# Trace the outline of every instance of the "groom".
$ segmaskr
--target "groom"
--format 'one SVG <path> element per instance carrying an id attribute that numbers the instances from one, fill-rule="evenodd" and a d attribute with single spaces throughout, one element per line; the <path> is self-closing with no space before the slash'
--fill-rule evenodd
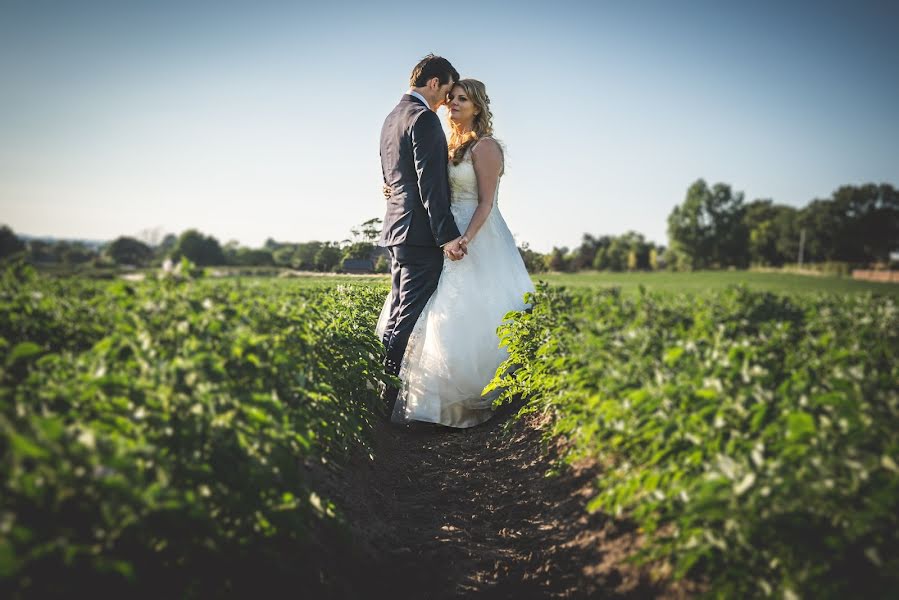
<path id="1" fill-rule="evenodd" d="M 447 95 L 460 76 L 447 59 L 429 54 L 414 67 L 410 77 L 410 89 L 386 118 L 381 131 L 380 153 L 387 206 L 379 245 L 386 247 L 390 256 L 392 281 L 390 315 L 382 339 L 386 352 L 384 367 L 388 373 L 397 376 L 410 335 L 425 305 L 437 286 L 444 259 L 461 260 L 467 249 L 450 211 L 450 193 L 447 169 L 448 153 L 445 135 L 435 111 L 446 102 Z M 387 386 L 382 396 L 389 422 L 399 391 L 396 387 Z"/>

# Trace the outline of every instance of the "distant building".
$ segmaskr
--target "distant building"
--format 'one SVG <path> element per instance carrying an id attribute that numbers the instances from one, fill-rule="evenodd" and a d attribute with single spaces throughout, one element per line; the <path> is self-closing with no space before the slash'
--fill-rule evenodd
<path id="1" fill-rule="evenodd" d="M 342 272 L 349 274 L 370 274 L 374 272 L 374 262 L 370 259 L 345 259 L 342 264 Z"/>

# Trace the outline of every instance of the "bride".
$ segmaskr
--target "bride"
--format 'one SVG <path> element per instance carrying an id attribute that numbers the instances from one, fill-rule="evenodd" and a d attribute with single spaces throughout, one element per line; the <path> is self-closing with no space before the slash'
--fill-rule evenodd
<path id="1" fill-rule="evenodd" d="M 462 260 L 444 261 L 438 284 L 415 325 L 406 348 L 399 374 L 402 383 L 391 419 L 395 423 L 423 421 L 461 428 L 470 427 L 486 421 L 493 415 L 491 405 L 498 392 L 484 395 L 482 391 L 507 356 L 506 348 L 500 348 L 496 330 L 508 311 L 525 309 L 524 294 L 534 289 L 511 233 L 497 206 L 499 182 L 504 170 L 503 149 L 493 137 L 492 116 L 484 84 L 474 79 L 462 79 L 455 84 L 448 96 L 450 135 L 448 172 L 451 191 L 451 211 L 469 252 Z M 389 317 L 390 299 L 388 295 L 377 325 L 377 336 L 381 337 Z"/>

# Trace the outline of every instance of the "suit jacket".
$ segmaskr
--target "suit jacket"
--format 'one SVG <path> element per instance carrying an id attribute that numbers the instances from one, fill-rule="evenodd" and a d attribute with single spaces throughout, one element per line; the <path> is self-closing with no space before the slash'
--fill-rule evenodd
<path id="1" fill-rule="evenodd" d="M 379 246 L 405 245 L 433 247 L 442 245 L 460 236 L 458 229 L 450 211 L 450 192 L 447 169 L 448 153 L 445 137 L 438 116 L 413 95 L 405 94 L 385 120 L 381 131 L 380 152 L 384 183 L 391 191 L 389 196 Z"/>

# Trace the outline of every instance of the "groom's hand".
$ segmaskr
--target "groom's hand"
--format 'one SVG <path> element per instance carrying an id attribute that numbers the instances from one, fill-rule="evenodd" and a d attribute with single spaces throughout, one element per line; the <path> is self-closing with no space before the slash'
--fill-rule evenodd
<path id="1" fill-rule="evenodd" d="M 449 242 L 443 246 L 444 255 L 451 260 L 455 261 L 460 260 L 467 254 L 467 246 L 468 240 L 463 236 L 461 236 Z"/>

